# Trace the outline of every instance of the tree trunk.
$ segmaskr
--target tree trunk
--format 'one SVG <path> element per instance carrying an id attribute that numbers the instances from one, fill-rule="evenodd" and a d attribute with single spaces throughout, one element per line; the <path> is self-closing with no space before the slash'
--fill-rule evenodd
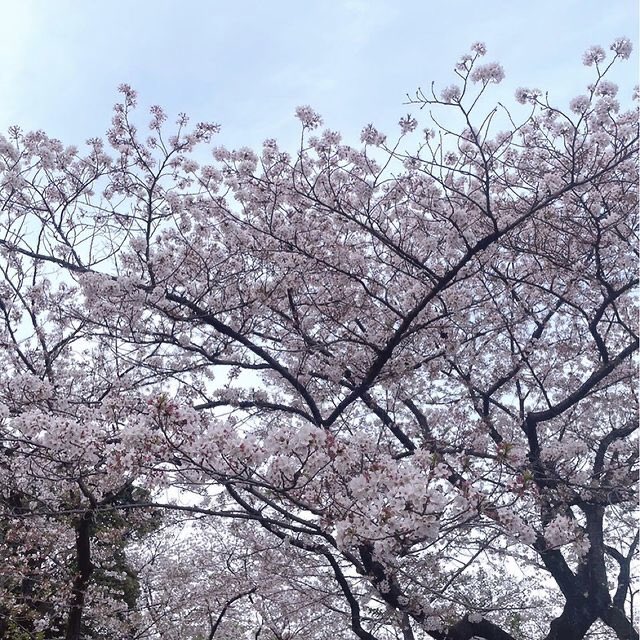
<path id="1" fill-rule="evenodd" d="M 65 636 L 65 640 L 81 640 L 82 618 L 86 592 L 93 569 L 91 561 L 90 530 L 92 518 L 92 512 L 86 512 L 76 526 L 76 547 L 77 573 L 73 583 L 71 603 Z"/>

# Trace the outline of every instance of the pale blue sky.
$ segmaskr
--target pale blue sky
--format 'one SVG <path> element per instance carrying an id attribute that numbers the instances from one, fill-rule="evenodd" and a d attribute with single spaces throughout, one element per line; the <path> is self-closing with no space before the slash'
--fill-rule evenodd
<path id="1" fill-rule="evenodd" d="M 196 120 L 211 120 L 223 125 L 220 141 L 230 146 L 257 145 L 266 137 L 276 137 L 290 145 L 299 133 L 293 114 L 296 104 L 310 104 L 323 115 L 328 126 L 345 132 L 347 140 L 356 143 L 361 126 L 371 121 L 390 131 L 407 108 L 402 104 L 406 94 L 435 80 L 442 85 L 451 83 L 453 64 L 474 40 L 485 41 L 489 50 L 487 60 L 500 60 L 508 74 L 503 87 L 510 95 L 519 86 L 539 86 L 566 101 L 589 81 L 588 71 L 580 65 L 581 54 L 591 43 L 607 46 L 616 36 L 627 35 L 638 46 L 638 4 L 636 0 L 368 0 L 237 0 L 233 1 L 199 0 L 0 0 L 0 130 L 15 123 L 26 129 L 41 128 L 71 144 L 106 131 L 118 83 L 128 82 L 140 92 L 142 104 L 161 104 L 171 115 L 184 110 Z M 638 57 L 636 52 L 624 69 L 629 85 L 636 84 Z"/>

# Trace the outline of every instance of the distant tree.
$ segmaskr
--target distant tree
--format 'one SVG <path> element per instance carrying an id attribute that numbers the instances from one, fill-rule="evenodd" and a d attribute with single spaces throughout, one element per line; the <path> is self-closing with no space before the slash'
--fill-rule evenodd
<path id="1" fill-rule="evenodd" d="M 609 52 L 592 46 L 582 60 L 594 70 L 592 84 L 563 111 L 537 89 L 518 89 L 519 108 L 486 108 L 488 90 L 505 76 L 499 63 L 481 64 L 486 47 L 477 42 L 455 67 L 459 82 L 439 92 L 419 90 L 410 104 L 431 111 L 435 130 L 420 131 L 414 114 L 400 119 L 400 136 L 393 141 L 368 124 L 357 147 L 346 146 L 334 131 L 315 132 L 322 120 L 309 106 L 297 109 L 302 131 L 299 151 L 292 156 L 267 139 L 261 151 L 213 149 L 214 164 L 197 164 L 196 145 L 209 142 L 218 127 L 179 119 L 176 133 L 167 135 L 164 111 L 153 106 L 149 134 L 140 134 L 133 121 L 136 93 L 125 85 L 107 137 L 112 156 L 96 138 L 85 155 L 41 134 L 16 131 L 0 143 L 3 361 L 0 473 L 4 476 L 1 549 L 8 559 L 0 612 L 14 622 L 24 617 L 25 583 L 42 579 L 23 632 L 34 638 L 55 619 L 66 640 L 118 633 L 127 638 L 252 638 L 495 640 L 635 639 L 632 562 L 637 552 L 637 399 L 634 388 L 637 317 L 638 112 L 621 108 L 609 68 L 632 52 L 629 40 L 618 39 Z M 161 508 L 168 513 L 165 528 L 145 525 Z M 126 571 L 138 582 L 125 598 Z M 104 581 L 112 564 L 116 582 Z"/>

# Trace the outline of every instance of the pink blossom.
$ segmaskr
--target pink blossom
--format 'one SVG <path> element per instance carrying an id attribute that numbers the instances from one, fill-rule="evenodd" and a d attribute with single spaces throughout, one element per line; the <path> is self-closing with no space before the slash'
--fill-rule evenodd
<path id="1" fill-rule="evenodd" d="M 159 106 L 155 105 L 150 108 L 150 112 L 153 117 L 149 125 L 149 129 L 155 130 L 159 129 L 162 124 L 166 121 L 167 117 L 165 111 Z"/>
<path id="2" fill-rule="evenodd" d="M 125 99 L 125 105 L 129 107 L 135 107 L 137 100 L 137 93 L 129 84 L 123 83 L 118 86 L 118 91 L 124 95 Z"/>
<path id="3" fill-rule="evenodd" d="M 330 130 L 325 130 L 322 134 L 320 140 L 322 144 L 325 148 L 330 148 L 335 147 L 341 143 L 342 137 L 340 133 L 336 131 Z"/>
<path id="4" fill-rule="evenodd" d="M 376 146 L 382 145 L 385 141 L 386 137 L 377 130 L 372 124 L 367 124 L 363 129 L 361 133 L 360 139 L 364 144 Z"/>
<path id="5" fill-rule="evenodd" d="M 471 49 L 473 52 L 480 56 L 484 56 L 485 55 L 487 50 L 486 47 L 485 43 L 479 41 L 472 44 Z"/>
<path id="6" fill-rule="evenodd" d="M 544 537 L 550 547 L 557 548 L 562 546 L 572 540 L 576 534 L 576 529 L 574 521 L 564 515 L 558 515 L 544 527 Z"/>
<path id="7" fill-rule="evenodd" d="M 473 60 L 473 55 L 466 53 L 460 57 L 459 61 L 456 63 L 455 67 L 458 71 L 463 72 L 468 70 L 468 68 Z"/>
<path id="8" fill-rule="evenodd" d="M 624 37 L 620 37 L 615 40 L 610 47 L 611 50 L 615 52 L 617 56 L 623 59 L 628 59 L 630 56 L 633 49 L 632 43 L 628 38 Z"/>
<path id="9" fill-rule="evenodd" d="M 534 104 L 543 93 L 538 89 L 521 88 L 516 89 L 515 95 L 516 101 L 521 104 L 529 103 Z"/>
<path id="10" fill-rule="evenodd" d="M 220 125 L 215 123 L 209 122 L 198 122 L 195 127 L 194 134 L 198 142 L 209 142 L 213 136 L 215 134 L 219 133 L 220 129 Z"/>
<path id="11" fill-rule="evenodd" d="M 606 55 L 604 49 L 599 46 L 592 46 L 583 54 L 582 61 L 585 66 L 592 66 L 593 64 L 597 64 L 601 62 L 605 59 Z"/>
<path id="12" fill-rule="evenodd" d="M 223 162 L 228 161 L 231 157 L 231 152 L 225 147 L 220 146 L 218 147 L 213 147 L 212 154 L 215 160 L 219 162 Z"/>
<path id="13" fill-rule="evenodd" d="M 199 166 L 194 160 L 188 159 L 190 160 L 186 160 L 182 163 L 182 167 L 185 172 L 190 173 L 195 173 L 199 167 Z"/>
<path id="14" fill-rule="evenodd" d="M 571 100 L 569 105 L 571 110 L 576 113 L 581 114 L 585 112 L 589 108 L 590 104 L 590 100 L 588 96 L 584 95 L 581 95 L 576 97 Z"/>
<path id="15" fill-rule="evenodd" d="M 456 163 L 458 159 L 458 157 L 455 153 L 451 152 L 447 152 L 444 157 L 444 163 L 448 165 L 452 165 Z"/>
<path id="16" fill-rule="evenodd" d="M 505 75 L 503 67 L 497 63 L 491 63 L 475 67 L 471 73 L 470 77 L 473 82 L 478 82 L 489 83 L 487 82 L 499 83 L 504 79 Z"/>
<path id="17" fill-rule="evenodd" d="M 451 85 L 442 90 L 440 96 L 442 101 L 446 103 L 455 103 L 460 101 L 461 95 L 461 90 L 459 86 L 455 85 Z"/>
<path id="18" fill-rule="evenodd" d="M 416 128 L 418 123 L 415 118 L 408 114 L 404 117 L 400 119 L 399 124 L 401 132 L 403 135 L 410 132 L 414 131 Z"/>
<path id="19" fill-rule="evenodd" d="M 613 97 L 617 95 L 618 90 L 618 86 L 614 83 L 607 80 L 601 80 L 598 84 L 595 89 L 595 94 L 600 96 Z"/>
<path id="20" fill-rule="evenodd" d="M 322 124 L 322 117 L 309 106 L 300 106 L 295 109 L 296 116 L 301 122 L 305 128 L 314 129 Z"/>

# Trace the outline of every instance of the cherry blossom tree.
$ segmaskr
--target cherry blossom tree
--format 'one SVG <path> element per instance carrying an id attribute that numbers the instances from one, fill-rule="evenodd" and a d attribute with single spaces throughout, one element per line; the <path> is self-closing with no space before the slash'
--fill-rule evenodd
<path id="1" fill-rule="evenodd" d="M 123 365 L 112 340 L 108 346 L 89 333 L 77 305 L 78 289 L 47 268 L 47 264 L 27 256 L 6 253 L 1 267 L 0 300 L 2 348 L 0 355 L 4 376 L 0 385 L 1 445 L 0 472 L 0 552 L 3 558 L 0 573 L 0 636 L 11 639 L 64 637 L 75 638 L 92 630 L 92 637 L 124 636 L 129 608 L 135 607 L 136 578 L 125 560 L 125 546 L 152 525 L 148 511 L 113 511 L 113 507 L 148 499 L 147 490 L 132 484 L 136 477 L 134 465 L 121 463 L 127 452 L 118 448 L 120 428 L 134 420 L 140 399 L 136 392 L 136 374 Z M 107 605 L 111 614 L 107 624 L 99 611 Z"/>
<path id="2" fill-rule="evenodd" d="M 0 144 L 3 366 L 9 373 L 2 385 L 2 552 L 9 560 L 0 613 L 27 637 L 212 638 L 325 638 L 469 640 L 636 638 L 632 563 L 637 551 L 637 400 L 633 387 L 637 331 L 638 113 L 620 105 L 610 68 L 630 56 L 631 43 L 621 37 L 606 50 L 592 46 L 582 60 L 593 72 L 587 91 L 563 110 L 539 89 L 518 88 L 514 109 L 488 107 L 490 91 L 505 75 L 499 63 L 482 64 L 485 45 L 477 42 L 456 66 L 457 85 L 416 92 L 393 140 L 368 124 L 357 147 L 346 145 L 310 107 L 299 107 L 300 147 L 293 155 L 268 139 L 260 151 L 214 148 L 211 165 L 201 159 L 218 126 L 202 123 L 192 128 L 182 114 L 172 135 L 162 109 L 153 106 L 147 134 L 135 124 L 136 93 L 125 85 L 105 143 L 94 138 L 86 154 L 37 133 L 14 130 Z M 25 580 L 39 588 L 37 599 L 25 593 Z"/>

